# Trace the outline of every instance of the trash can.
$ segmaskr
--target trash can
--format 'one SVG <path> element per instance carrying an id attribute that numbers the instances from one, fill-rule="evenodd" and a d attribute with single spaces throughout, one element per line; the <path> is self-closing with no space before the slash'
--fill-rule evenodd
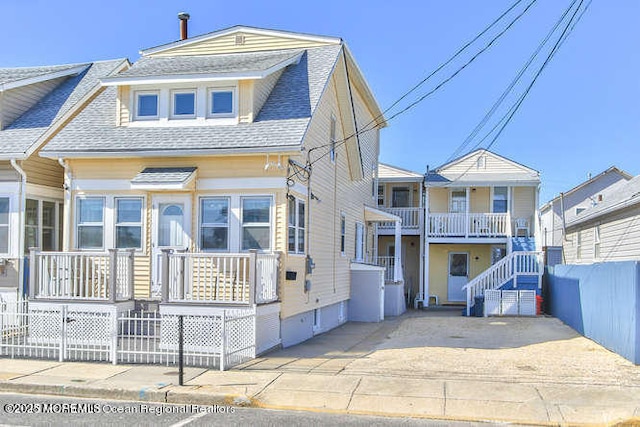
<path id="1" fill-rule="evenodd" d="M 536 295 L 536 313 L 537 315 L 541 315 L 542 313 L 542 309 L 543 299 L 540 295 Z"/>
<path id="2" fill-rule="evenodd" d="M 476 317 L 483 317 L 484 315 L 484 297 L 485 296 L 481 295 L 479 296 L 475 296 L 474 299 L 474 311 L 473 315 Z"/>

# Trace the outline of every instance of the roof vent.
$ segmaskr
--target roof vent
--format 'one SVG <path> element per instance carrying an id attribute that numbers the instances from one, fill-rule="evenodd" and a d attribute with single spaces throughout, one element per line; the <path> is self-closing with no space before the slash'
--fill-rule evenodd
<path id="1" fill-rule="evenodd" d="M 190 16 L 188 13 L 184 12 L 179 12 L 178 17 L 180 21 L 180 40 L 184 40 L 188 38 L 188 30 L 187 21 L 189 20 Z"/>
<path id="2" fill-rule="evenodd" d="M 245 35 L 241 34 L 239 34 L 235 36 L 235 45 L 244 45 L 245 43 Z"/>
<path id="3" fill-rule="evenodd" d="M 598 203 L 599 202 L 602 202 L 603 200 L 603 195 L 601 194 L 599 194 L 597 198 Z"/>

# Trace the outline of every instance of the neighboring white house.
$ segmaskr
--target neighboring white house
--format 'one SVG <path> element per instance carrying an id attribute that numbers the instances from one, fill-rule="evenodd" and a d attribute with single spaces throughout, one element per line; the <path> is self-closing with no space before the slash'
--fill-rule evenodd
<path id="1" fill-rule="evenodd" d="M 571 189 L 559 195 L 546 203 L 540 208 L 542 241 L 542 247 L 563 246 L 564 230 L 567 222 L 571 221 L 583 211 L 603 201 L 603 191 L 616 185 L 625 183 L 630 180 L 633 176 L 613 166 Z"/>
<path id="2" fill-rule="evenodd" d="M 615 261 L 640 260 L 640 176 L 636 176 L 630 180 L 617 183 L 602 191 L 602 198 L 598 197 L 594 206 L 586 209 L 572 219 L 566 222 L 566 238 L 563 244 L 566 264 L 576 264 Z"/>

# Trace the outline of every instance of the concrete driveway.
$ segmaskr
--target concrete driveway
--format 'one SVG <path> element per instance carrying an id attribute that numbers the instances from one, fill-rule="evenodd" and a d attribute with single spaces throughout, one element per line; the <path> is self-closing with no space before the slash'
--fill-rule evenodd
<path id="1" fill-rule="evenodd" d="M 271 370 L 291 372 L 346 375 L 370 374 L 419 378 L 473 378 L 497 381 L 505 380 L 521 382 L 640 386 L 640 367 L 584 337 L 557 319 L 550 317 L 522 318 L 509 317 L 473 318 L 462 317 L 459 309 L 444 309 L 411 311 L 402 316 L 378 324 L 364 323 L 349 323 L 294 347 L 271 352 L 239 368 L 246 370 Z"/>

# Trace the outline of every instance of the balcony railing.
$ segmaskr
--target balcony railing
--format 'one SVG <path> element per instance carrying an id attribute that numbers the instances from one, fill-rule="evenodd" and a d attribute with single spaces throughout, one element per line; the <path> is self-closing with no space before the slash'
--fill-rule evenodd
<path id="1" fill-rule="evenodd" d="M 428 215 L 427 228 L 427 235 L 430 237 L 507 237 L 511 235 L 511 221 L 508 213 L 432 213 Z"/>
<path id="2" fill-rule="evenodd" d="M 395 208 L 380 207 L 379 209 L 383 211 L 397 216 L 402 219 L 402 230 L 420 230 L 423 225 L 424 209 L 419 207 Z M 395 224 L 394 222 L 380 222 L 378 225 L 378 230 L 394 230 Z"/>
<path id="3" fill-rule="evenodd" d="M 33 248 L 30 253 L 30 275 L 29 294 L 32 299 L 82 300 L 89 301 L 106 301 L 110 302 L 125 301 L 133 299 L 134 265 L 134 250 L 120 250 L 112 249 L 107 252 L 43 252 Z"/>
<path id="4" fill-rule="evenodd" d="M 162 253 L 162 298 L 163 302 L 182 303 L 260 304 L 278 300 L 279 253 L 263 254 L 252 251 L 248 253 L 230 254 L 198 253 L 181 253 L 166 251 Z"/>

